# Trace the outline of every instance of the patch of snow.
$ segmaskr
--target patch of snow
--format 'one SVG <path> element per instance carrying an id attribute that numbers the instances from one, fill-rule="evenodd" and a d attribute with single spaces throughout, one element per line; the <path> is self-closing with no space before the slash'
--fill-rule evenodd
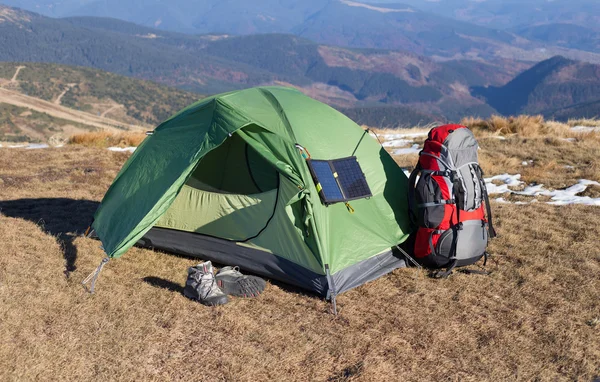
<path id="1" fill-rule="evenodd" d="M 523 161 L 522 164 L 523 166 L 527 166 L 529 163 L 527 161 Z"/>
<path id="2" fill-rule="evenodd" d="M 582 179 L 576 184 L 563 190 L 548 190 L 544 188 L 543 184 L 533 185 L 526 186 L 522 191 L 515 191 L 508 188 L 524 184 L 520 180 L 521 174 L 510 175 L 504 174 L 485 179 L 487 188 L 489 194 L 501 194 L 508 193 L 525 196 L 546 196 L 552 198 L 548 204 L 559 205 L 579 204 L 600 206 L 600 198 L 592 198 L 588 196 L 579 196 L 577 195 L 585 191 L 588 187 L 592 185 L 600 187 L 600 183 L 590 180 Z M 501 197 L 495 200 L 499 203 L 511 203 Z M 498 186 L 491 182 L 495 180 L 505 183 Z M 513 204 L 529 204 L 525 202 L 517 202 Z M 538 202 L 535 199 L 531 202 Z"/>
<path id="3" fill-rule="evenodd" d="M 486 137 L 488 138 L 492 138 L 500 140 L 506 140 L 506 137 L 498 135 L 494 135 Z"/>
<path id="4" fill-rule="evenodd" d="M 4 146 L 0 144 L 0 147 L 13 148 L 35 149 L 41 149 L 50 148 L 51 146 L 45 143 L 28 143 L 26 144 L 16 144 Z M 55 146 L 58 147 L 62 147 L 62 145 L 60 146 Z"/>
<path id="5" fill-rule="evenodd" d="M 565 165 L 564 168 L 569 169 L 573 169 L 576 167 L 569 165 Z"/>
<path id="6" fill-rule="evenodd" d="M 500 175 L 497 175 L 489 178 L 485 178 L 486 186 L 489 194 L 501 194 L 509 192 L 514 192 L 507 187 L 513 187 L 521 185 L 523 182 L 519 180 L 522 176 L 519 174 L 512 175 L 508 174 L 504 174 Z M 494 181 L 499 181 L 505 183 L 501 185 L 497 185 L 492 182 Z"/>
<path id="7" fill-rule="evenodd" d="M 544 192 L 543 184 L 538 184 L 540 185 L 532 185 L 528 186 L 522 191 L 508 191 L 519 195 L 530 196 L 541 195 L 542 192 Z"/>
<path id="8" fill-rule="evenodd" d="M 574 142 L 577 140 L 574 138 L 560 138 L 560 140 L 573 143 Z"/>
<path id="9" fill-rule="evenodd" d="M 109 147 L 108 149 L 109 151 L 118 152 L 129 152 L 133 153 L 136 149 L 136 147 Z"/>
<path id="10" fill-rule="evenodd" d="M 576 204 L 593 205 L 600 206 L 600 198 L 593 198 L 586 196 L 577 196 L 577 194 L 583 192 L 591 185 L 600 186 L 600 183 L 589 180 L 581 179 L 578 183 L 564 190 L 545 191 L 545 192 L 539 194 L 544 195 L 551 196 L 552 200 L 549 204 L 560 205 Z"/>
<path id="11" fill-rule="evenodd" d="M 409 138 L 415 138 L 424 137 L 428 135 L 428 132 L 418 132 L 420 133 L 394 134 L 384 134 L 380 136 L 386 140 L 400 139 Z"/>
<path id="12" fill-rule="evenodd" d="M 410 145 L 414 143 L 413 140 L 400 139 L 396 139 L 396 140 L 387 141 L 382 144 L 383 147 L 400 147 Z"/>
<path id="13" fill-rule="evenodd" d="M 30 144 L 25 148 L 28 149 L 43 149 L 51 147 L 47 144 Z"/>
<path id="14" fill-rule="evenodd" d="M 346 0 L 340 0 L 340 2 L 346 5 L 353 7 L 360 7 L 379 12 L 384 13 L 407 12 L 412 13 L 416 12 L 413 9 L 409 8 L 400 9 L 396 8 L 387 8 L 370 5 L 352 1 Z"/>
<path id="15" fill-rule="evenodd" d="M 418 154 L 421 150 L 419 144 L 415 144 L 409 148 L 402 148 L 393 150 L 393 155 L 399 155 Z"/>
<path id="16" fill-rule="evenodd" d="M 580 126 L 575 126 L 570 128 L 571 131 L 576 132 L 586 133 L 595 131 L 600 132 L 600 127 Z"/>
<path id="17" fill-rule="evenodd" d="M 162 37 L 152 33 L 149 33 L 145 35 L 136 34 L 136 38 L 137 37 L 148 39 L 155 39 L 160 37 Z"/>

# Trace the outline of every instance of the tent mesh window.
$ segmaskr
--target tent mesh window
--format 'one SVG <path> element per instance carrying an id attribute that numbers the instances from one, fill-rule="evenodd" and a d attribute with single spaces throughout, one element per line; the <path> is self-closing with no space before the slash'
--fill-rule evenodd
<path id="1" fill-rule="evenodd" d="M 315 184 L 323 203 L 327 205 L 342 202 L 364 198 L 371 197 L 372 195 L 364 174 L 355 156 L 351 157 L 332 160 L 317 160 L 309 159 L 307 162 Z"/>
<path id="2" fill-rule="evenodd" d="M 235 133 L 217 148 L 205 155 L 196 169 L 188 180 L 187 185 L 202 190 L 215 193 L 228 194 L 251 195 L 267 192 L 278 188 L 278 171 Z"/>

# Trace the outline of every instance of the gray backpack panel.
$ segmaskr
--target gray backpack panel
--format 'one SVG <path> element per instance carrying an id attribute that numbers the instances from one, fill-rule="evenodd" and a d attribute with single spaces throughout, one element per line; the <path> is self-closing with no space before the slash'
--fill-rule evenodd
<path id="1" fill-rule="evenodd" d="M 451 159 L 457 173 L 458 178 L 455 182 L 455 197 L 458 207 L 466 211 L 473 211 L 479 208 L 482 203 L 483 195 L 479 178 L 478 163 L 478 144 L 472 132 L 468 129 L 458 129 L 448 136 L 444 143 L 448 150 L 448 154 Z"/>
<path id="2" fill-rule="evenodd" d="M 447 230 L 441 235 L 436 248 L 436 255 L 446 257 L 450 260 L 457 259 L 456 266 L 460 266 L 473 263 L 483 257 L 488 241 L 488 234 L 486 225 L 482 221 L 474 220 L 462 222 L 461 227 L 457 227 Z M 454 240 L 456 244 L 454 254 L 452 249 Z"/>

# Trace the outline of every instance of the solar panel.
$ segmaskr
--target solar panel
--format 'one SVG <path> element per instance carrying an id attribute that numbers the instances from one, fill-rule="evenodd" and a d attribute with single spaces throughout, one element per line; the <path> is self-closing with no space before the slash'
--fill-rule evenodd
<path id="1" fill-rule="evenodd" d="M 331 202 L 340 201 L 344 199 L 339 186 L 333 174 L 329 161 L 311 160 L 312 169 L 314 173 L 312 177 L 316 177 L 315 181 L 318 185 L 317 188 L 325 202 Z"/>
<path id="2" fill-rule="evenodd" d="M 330 204 L 368 197 L 372 196 L 370 189 L 356 157 L 349 157 L 347 158 L 327 161 L 325 160 L 315 160 L 311 159 L 307 161 L 318 191 L 323 203 Z"/>
<path id="3" fill-rule="evenodd" d="M 344 195 L 347 200 L 367 197 L 372 196 L 369 186 L 357 160 L 356 157 L 350 157 L 348 158 L 340 159 L 332 161 L 333 167 L 338 176 L 338 181 Z"/>

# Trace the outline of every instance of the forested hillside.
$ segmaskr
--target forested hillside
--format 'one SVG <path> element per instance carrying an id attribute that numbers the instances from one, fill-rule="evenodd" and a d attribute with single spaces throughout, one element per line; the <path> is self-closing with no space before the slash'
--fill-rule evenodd
<path id="1" fill-rule="evenodd" d="M 513 115 L 522 113 L 529 114 L 541 114 L 562 119 L 577 117 L 592 117 L 600 114 L 600 110 L 594 108 L 600 101 L 600 66 L 568 60 L 563 57 L 555 57 L 538 64 L 521 74 L 504 86 L 500 87 L 477 87 L 473 89 L 474 95 L 482 97 L 489 104 L 502 114 Z"/>
<path id="2" fill-rule="evenodd" d="M 399 115 L 414 123 L 422 120 L 455 121 L 465 116 L 486 117 L 493 114 L 540 113 L 547 115 L 561 114 L 561 118 L 588 116 L 591 111 L 584 105 L 597 100 L 596 94 L 598 75 L 594 64 L 580 63 L 564 58 L 553 58 L 531 68 L 532 63 L 517 60 L 501 59 L 489 61 L 462 59 L 440 61 L 408 52 L 377 49 L 353 49 L 319 44 L 293 35 L 281 34 L 262 34 L 245 36 L 213 35 L 190 35 L 154 29 L 117 20 L 88 17 L 53 19 L 28 12 L 0 6 L 0 61 L 21 62 L 46 62 L 91 67 L 135 78 L 145 79 L 201 94 L 212 94 L 259 85 L 276 85 L 293 86 L 311 96 L 347 112 L 363 123 L 378 126 L 385 117 L 389 127 L 407 124 Z M 140 106 L 138 94 L 153 92 L 146 89 L 137 91 L 123 91 L 118 102 L 126 106 L 126 115 L 136 121 L 153 124 L 165 117 L 178 96 L 163 95 L 164 108 L 158 101 L 152 106 Z M 24 92 L 49 97 L 47 87 L 28 80 L 18 86 Z M 94 112 L 103 112 L 72 100 L 80 90 L 75 85 L 62 101 L 66 104 Z M 100 87 L 81 89 L 82 94 L 105 91 Z M 571 67 L 556 75 L 551 74 L 565 65 Z M 55 91 L 63 91 L 70 82 L 63 82 Z M 187 96 L 179 104 L 185 104 L 192 96 Z"/>
<path id="3" fill-rule="evenodd" d="M 205 0 L 200 2 L 191 0 L 163 0 L 126 2 L 119 0 L 4 0 L 5 4 L 20 7 L 54 17 L 89 16 L 116 18 L 166 31 L 175 31 L 193 34 L 215 33 L 219 34 L 242 35 L 273 33 L 291 33 L 324 44 L 360 48 L 374 48 L 407 50 L 418 54 L 447 59 L 482 59 L 486 60 L 511 59 L 539 61 L 558 55 L 600 63 L 598 52 L 576 46 L 565 45 L 559 41 L 531 39 L 526 32 L 518 36 L 511 28 L 553 23 L 574 24 L 598 30 L 600 6 L 592 0 L 553 1 L 539 0 L 491 0 L 483 1 L 461 0 L 439 0 L 435 1 L 415 0 L 396 1 L 374 0 Z"/>
<path id="4" fill-rule="evenodd" d="M 40 61 L 92 67 L 128 76 L 147 79 L 203 94 L 209 94 L 266 84 L 284 84 L 297 87 L 308 94 L 339 108 L 404 105 L 442 120 L 447 116 L 461 115 L 463 110 L 481 110 L 482 117 L 491 114 L 493 110 L 468 94 L 469 85 L 500 85 L 521 69 L 528 68 L 528 63 L 499 61 L 492 64 L 464 60 L 460 61 L 438 62 L 412 53 L 382 50 L 356 50 L 322 45 L 291 35 L 272 34 L 235 37 L 220 35 L 193 36 L 151 29 L 116 20 L 91 18 L 52 19 L 6 7 L 0 17 L 6 21 L 0 24 L 0 61 Z"/>

